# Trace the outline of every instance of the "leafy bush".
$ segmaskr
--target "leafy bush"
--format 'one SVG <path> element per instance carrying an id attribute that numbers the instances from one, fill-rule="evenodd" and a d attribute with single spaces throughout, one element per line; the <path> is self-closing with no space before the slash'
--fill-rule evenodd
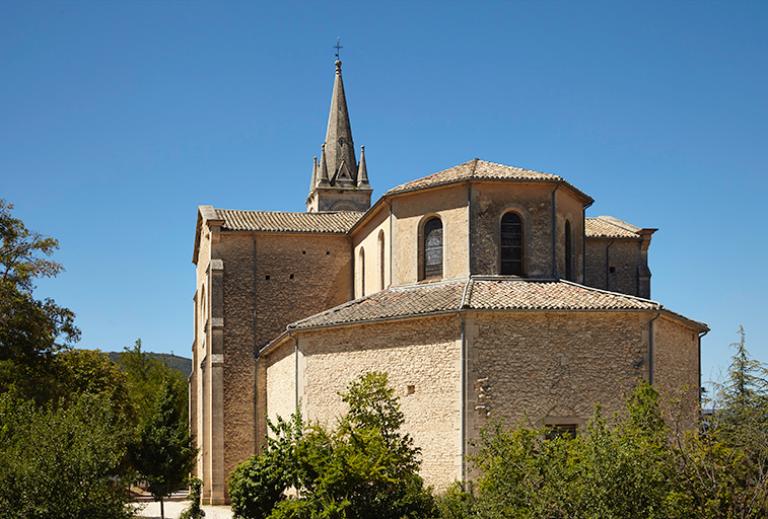
<path id="1" fill-rule="evenodd" d="M 132 516 L 127 506 L 128 496 L 123 476 L 127 437 L 116 427 L 110 403 L 106 398 L 83 395 L 66 408 L 46 407 L 39 408 L 29 401 L 20 400 L 6 394 L 0 396 L 0 519 L 26 519 L 79 518 L 122 519 Z"/>
<path id="2" fill-rule="evenodd" d="M 189 496 L 191 501 L 190 506 L 182 512 L 178 519 L 201 519 L 205 517 L 205 513 L 201 507 L 201 497 L 202 481 L 194 477 L 190 482 L 190 492 Z"/>
<path id="3" fill-rule="evenodd" d="M 307 427 L 297 415 L 288 422 L 279 419 L 276 425 L 271 425 L 273 433 L 264 452 L 241 465 L 231 476 L 229 491 L 236 516 L 251 519 L 266 517 L 271 519 L 336 518 L 356 519 L 371 518 L 391 519 L 436 517 L 437 511 L 433 497 L 418 474 L 420 452 L 409 435 L 400 433 L 404 418 L 394 392 L 387 384 L 387 375 L 380 373 L 369 373 L 354 381 L 341 396 L 350 409 L 332 432 L 316 424 Z"/>

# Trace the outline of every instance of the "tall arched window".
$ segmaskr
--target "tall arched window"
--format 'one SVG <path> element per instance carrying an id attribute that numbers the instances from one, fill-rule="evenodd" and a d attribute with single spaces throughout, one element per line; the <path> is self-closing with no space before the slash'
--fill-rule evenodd
<path id="1" fill-rule="evenodd" d="M 573 280 L 572 277 L 573 273 L 572 270 L 572 241 L 571 226 L 570 222 L 566 219 L 565 226 L 565 276 L 567 280 Z"/>
<path id="2" fill-rule="evenodd" d="M 380 290 L 384 290 L 385 286 L 385 242 L 384 231 L 380 230 L 378 237 L 379 254 L 380 286 Z"/>
<path id="3" fill-rule="evenodd" d="M 523 231 L 521 218 L 517 213 L 509 212 L 502 216 L 500 227 L 500 235 L 501 275 L 523 275 Z"/>
<path id="4" fill-rule="evenodd" d="M 423 265 L 424 279 L 440 278 L 443 274 L 443 225 L 439 218 L 435 217 L 428 220 L 424 225 L 423 238 Z"/>
<path id="5" fill-rule="evenodd" d="M 360 288 L 359 292 L 361 298 L 365 296 L 365 254 L 364 249 L 365 248 L 361 247 L 359 253 L 359 259 L 358 261 L 359 265 L 358 269 L 360 282 Z"/>

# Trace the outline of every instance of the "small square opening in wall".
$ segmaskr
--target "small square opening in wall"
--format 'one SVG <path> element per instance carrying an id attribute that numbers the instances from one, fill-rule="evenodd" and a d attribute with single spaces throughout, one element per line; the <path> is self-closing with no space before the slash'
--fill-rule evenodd
<path id="1" fill-rule="evenodd" d="M 326 253 L 326 255 L 330 255 L 330 251 L 326 251 L 325 255 Z"/>
<path id="2" fill-rule="evenodd" d="M 304 251 L 303 249 L 302 254 L 305 255 L 306 253 L 305 249 Z"/>
<path id="3" fill-rule="evenodd" d="M 415 389 L 415 385 L 411 384 L 408 384 L 406 390 L 407 395 L 411 395 L 415 393 L 416 387 Z"/>
<path id="4" fill-rule="evenodd" d="M 265 275 L 265 280 L 270 280 L 270 275 Z"/>
<path id="5" fill-rule="evenodd" d="M 614 266 L 610 266 L 609 268 L 609 272 L 611 273 L 615 273 L 616 269 L 616 267 Z"/>
<path id="6" fill-rule="evenodd" d="M 289 277 L 289 279 L 294 279 L 294 274 L 290 274 Z"/>

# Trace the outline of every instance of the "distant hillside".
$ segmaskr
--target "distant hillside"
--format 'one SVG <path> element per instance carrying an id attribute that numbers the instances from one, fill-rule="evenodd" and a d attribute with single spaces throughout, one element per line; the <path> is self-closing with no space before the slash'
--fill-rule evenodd
<path id="1" fill-rule="evenodd" d="M 182 372 L 185 377 L 190 375 L 192 368 L 192 360 L 188 358 L 178 356 L 171 354 L 161 353 L 145 352 L 150 358 L 158 360 L 168 367 Z M 117 362 L 119 359 L 120 352 L 106 352 L 112 362 Z"/>

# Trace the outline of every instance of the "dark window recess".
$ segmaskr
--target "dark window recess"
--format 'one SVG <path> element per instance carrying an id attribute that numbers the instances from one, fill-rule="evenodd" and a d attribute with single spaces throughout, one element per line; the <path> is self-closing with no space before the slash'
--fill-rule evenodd
<path id="1" fill-rule="evenodd" d="M 424 229 L 424 279 L 443 277 L 443 227 L 440 218 L 433 218 L 426 222 Z"/>
<path id="2" fill-rule="evenodd" d="M 265 278 L 265 280 L 270 280 L 270 275 L 266 275 Z"/>
<path id="3" fill-rule="evenodd" d="M 294 274 L 290 274 L 289 277 L 289 279 L 294 279 Z"/>
<path id="4" fill-rule="evenodd" d="M 306 251 L 303 250 L 302 253 L 304 256 L 306 253 Z"/>
<path id="5" fill-rule="evenodd" d="M 523 275 L 523 232 L 521 219 L 517 213 L 508 213 L 503 216 L 501 221 L 500 238 L 501 270 L 501 275 Z"/>
<path id="6" fill-rule="evenodd" d="M 330 255 L 330 251 L 326 251 L 326 255 Z"/>
<path id="7" fill-rule="evenodd" d="M 614 266 L 610 266 L 609 268 L 609 272 L 611 273 L 615 273 L 616 269 Z"/>
<path id="8" fill-rule="evenodd" d="M 562 438 L 571 439 L 576 437 L 577 433 L 577 424 L 557 424 L 555 425 L 550 425 L 546 426 L 546 438 L 549 439 Z"/>
<path id="9" fill-rule="evenodd" d="M 571 226 L 569 221 L 566 221 L 565 226 L 565 275 L 567 280 L 571 281 L 573 280 L 572 265 L 573 261 L 572 254 L 572 245 Z"/>

